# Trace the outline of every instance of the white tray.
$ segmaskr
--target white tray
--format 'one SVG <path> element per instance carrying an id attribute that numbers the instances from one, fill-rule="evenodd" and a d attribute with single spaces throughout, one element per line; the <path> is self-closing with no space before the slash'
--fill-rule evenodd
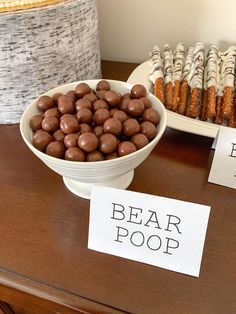
<path id="1" fill-rule="evenodd" d="M 208 137 L 215 138 L 219 130 L 220 126 L 212 123 L 206 122 L 191 118 L 186 117 L 177 113 L 167 110 L 167 125 L 175 129 L 204 136 Z M 152 92 L 153 88 L 152 84 L 148 78 L 148 73 L 149 75 L 150 69 L 149 62 L 147 61 L 138 66 L 130 75 L 127 81 L 131 84 L 135 84 L 139 83 L 145 86 L 147 90 Z"/>

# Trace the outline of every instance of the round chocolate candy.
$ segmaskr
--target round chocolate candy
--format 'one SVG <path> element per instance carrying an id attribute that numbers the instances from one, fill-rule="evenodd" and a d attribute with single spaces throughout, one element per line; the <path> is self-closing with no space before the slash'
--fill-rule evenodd
<path id="1" fill-rule="evenodd" d="M 93 128 L 93 133 L 98 137 L 99 137 L 104 133 L 103 129 L 103 125 L 98 125 Z"/>
<path id="2" fill-rule="evenodd" d="M 70 115 L 72 116 L 68 116 L 61 119 L 60 123 L 60 127 L 62 131 L 66 134 L 73 133 L 75 133 L 79 131 L 79 123 L 77 119 L 74 116 Z"/>
<path id="3" fill-rule="evenodd" d="M 77 100 L 75 104 L 75 109 L 78 110 L 82 108 L 87 108 L 91 110 L 92 109 L 92 105 L 90 101 L 88 99 L 82 98 L 78 100 Z"/>
<path id="4" fill-rule="evenodd" d="M 34 134 L 32 142 L 33 146 L 37 148 L 39 150 L 44 152 L 46 149 L 47 145 L 51 142 L 52 142 L 53 138 L 51 134 L 50 135 L 47 131 L 41 130 L 39 130 Z"/>
<path id="5" fill-rule="evenodd" d="M 83 151 L 87 152 L 91 152 L 95 150 L 98 146 L 99 141 L 98 140 L 97 136 L 94 133 L 90 132 L 83 132 L 79 137 L 78 141 L 78 145 Z"/>
<path id="6" fill-rule="evenodd" d="M 105 133 L 106 134 L 102 134 L 99 138 L 99 148 L 102 153 L 106 154 L 113 153 L 117 148 L 117 139 L 113 134 Z"/>
<path id="7" fill-rule="evenodd" d="M 135 145 L 137 149 L 140 149 L 147 145 L 149 142 L 148 138 L 143 134 L 141 133 L 137 133 L 139 134 L 136 134 L 130 139 L 133 144 Z"/>
<path id="8" fill-rule="evenodd" d="M 69 96 L 65 95 L 63 95 L 59 97 L 58 102 L 58 108 L 62 115 L 63 114 L 71 114 L 73 113 L 75 108 L 74 109 L 74 105 Z"/>
<path id="9" fill-rule="evenodd" d="M 65 152 L 65 159 L 71 161 L 84 161 L 85 159 L 85 153 L 78 147 L 72 147 L 68 148 Z"/>
<path id="10" fill-rule="evenodd" d="M 102 108 L 95 111 L 94 116 L 94 120 L 97 125 L 102 125 L 109 117 L 110 119 L 110 114 L 109 110 L 105 108 Z"/>
<path id="11" fill-rule="evenodd" d="M 96 89 L 97 91 L 102 90 L 110 90 L 111 88 L 110 83 L 106 80 L 100 80 L 97 84 Z"/>
<path id="12" fill-rule="evenodd" d="M 42 121 L 42 129 L 48 132 L 53 132 L 59 128 L 59 120 L 54 116 L 46 116 Z"/>
<path id="13" fill-rule="evenodd" d="M 132 153 L 136 151 L 136 147 L 135 146 L 132 142 L 128 141 L 123 141 L 119 143 L 118 150 L 118 155 L 121 157 Z"/>
<path id="14" fill-rule="evenodd" d="M 128 99 L 123 99 L 120 104 L 119 109 L 122 111 L 126 112 L 130 99 L 126 98 Z"/>
<path id="15" fill-rule="evenodd" d="M 110 105 L 108 106 L 113 107 L 119 104 L 120 104 L 121 100 L 121 98 L 120 94 L 112 90 L 108 90 L 107 92 L 106 90 L 105 97 L 105 101 Z"/>
<path id="16" fill-rule="evenodd" d="M 42 124 L 43 118 L 41 115 L 35 115 L 31 117 L 30 122 L 30 126 L 33 131 L 36 131 L 42 128 Z"/>
<path id="17" fill-rule="evenodd" d="M 53 94 L 52 98 L 54 101 L 55 105 L 57 105 L 59 97 L 64 94 L 61 94 L 63 93 L 58 92 L 54 94 Z"/>
<path id="18" fill-rule="evenodd" d="M 110 111 L 115 110 L 111 113 L 112 115 L 112 117 L 118 120 L 122 123 L 126 120 L 127 120 L 127 116 L 125 112 L 121 110 L 113 109 Z"/>
<path id="19" fill-rule="evenodd" d="M 78 142 L 79 134 L 77 133 L 69 133 L 71 134 L 67 134 L 64 139 L 64 144 L 66 148 L 72 147 L 76 147 L 78 146 Z"/>
<path id="20" fill-rule="evenodd" d="M 78 97 L 80 97 L 80 98 L 89 93 L 91 93 L 91 89 L 87 83 L 82 82 L 80 83 L 76 86 L 75 91 Z"/>
<path id="21" fill-rule="evenodd" d="M 131 137 L 136 134 L 139 133 L 140 129 L 140 125 L 136 119 L 130 118 L 128 119 L 124 122 L 122 126 L 123 128 L 123 134 L 128 137 Z"/>
<path id="22" fill-rule="evenodd" d="M 57 129 L 53 134 L 53 139 L 57 141 L 59 141 L 63 143 L 64 143 L 64 139 L 66 135 L 61 129 Z"/>
<path id="23" fill-rule="evenodd" d="M 98 99 L 104 100 L 105 98 L 105 96 L 106 90 L 101 90 L 97 91 L 96 95 Z"/>
<path id="24" fill-rule="evenodd" d="M 112 153 L 110 153 L 105 155 L 105 160 L 115 159 L 115 158 L 119 157 L 117 152 L 116 151 Z"/>
<path id="25" fill-rule="evenodd" d="M 53 116 L 57 118 L 57 120 L 58 118 L 59 120 L 61 115 L 57 107 L 52 107 L 54 108 L 47 109 L 44 114 L 44 117 L 51 116 Z"/>
<path id="26" fill-rule="evenodd" d="M 153 108 L 149 108 L 145 110 L 143 114 L 143 120 L 151 122 L 155 125 L 157 125 L 158 124 L 160 120 L 160 116 L 159 112 L 158 112 Z"/>
<path id="27" fill-rule="evenodd" d="M 144 103 L 141 101 L 137 99 L 133 99 L 129 101 L 127 107 L 126 111 L 127 113 L 128 114 L 133 117 L 138 117 L 144 112 L 145 108 Z"/>
<path id="28" fill-rule="evenodd" d="M 41 96 L 40 96 L 37 102 L 37 105 L 40 110 L 45 111 L 50 108 L 54 107 L 54 99 L 52 97 L 45 95 Z"/>
<path id="29" fill-rule="evenodd" d="M 152 122 L 146 121 L 145 121 L 141 123 L 140 128 L 141 133 L 142 133 L 147 137 L 149 141 L 153 139 L 156 136 L 157 130 L 155 126 Z"/>
<path id="30" fill-rule="evenodd" d="M 133 86 L 130 93 L 131 94 L 131 98 L 138 98 L 145 97 L 146 95 L 146 89 L 143 85 L 139 84 L 137 84 Z"/>
<path id="31" fill-rule="evenodd" d="M 95 151 L 88 153 L 86 157 L 86 161 L 91 162 L 97 161 L 101 161 L 104 160 L 104 155 L 100 152 L 102 151 L 96 150 Z"/>
<path id="32" fill-rule="evenodd" d="M 76 93 L 74 92 L 76 91 L 71 90 L 67 92 L 66 95 L 67 96 L 69 97 L 73 104 L 75 104 L 77 97 Z"/>
<path id="33" fill-rule="evenodd" d="M 89 100 L 92 105 L 93 103 L 94 102 L 98 99 L 96 95 L 93 93 L 89 93 L 85 95 L 84 94 L 83 99 L 85 99 Z"/>
<path id="34" fill-rule="evenodd" d="M 109 109 L 109 107 L 107 103 L 106 102 L 106 101 L 99 99 L 97 99 L 93 104 L 93 111 L 95 111 L 102 108 Z"/>
<path id="35" fill-rule="evenodd" d="M 46 154 L 56 158 L 64 158 L 65 148 L 63 143 L 59 141 L 51 141 L 47 146 L 46 150 Z"/>
<path id="36" fill-rule="evenodd" d="M 87 108 L 82 108 L 78 110 L 76 115 L 79 122 L 80 123 L 85 123 L 89 124 L 91 123 L 93 119 L 93 115 L 92 111 Z"/>
<path id="37" fill-rule="evenodd" d="M 92 132 L 92 129 L 90 125 L 86 123 L 83 123 L 79 124 L 79 129 L 78 133 L 81 134 L 85 132 Z"/>
<path id="38" fill-rule="evenodd" d="M 145 109 L 151 108 L 151 100 L 149 98 L 145 97 L 142 97 L 138 99 L 143 102 L 145 107 Z"/>
<path id="39" fill-rule="evenodd" d="M 129 99 L 131 99 L 131 97 L 130 93 L 126 93 L 122 95 L 122 100 Z"/>
<path id="40" fill-rule="evenodd" d="M 121 122 L 117 119 L 113 118 L 109 118 L 104 122 L 103 127 L 104 133 L 110 133 L 116 136 L 119 136 L 121 134 L 122 130 L 122 126 Z"/>

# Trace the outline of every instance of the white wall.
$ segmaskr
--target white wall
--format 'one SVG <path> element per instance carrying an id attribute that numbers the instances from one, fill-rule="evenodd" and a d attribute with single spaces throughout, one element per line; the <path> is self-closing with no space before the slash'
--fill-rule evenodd
<path id="1" fill-rule="evenodd" d="M 167 42 L 173 47 L 179 42 L 183 42 L 188 47 L 198 41 L 203 41 L 206 45 L 213 44 L 217 44 L 221 50 L 232 44 L 236 44 L 236 0 L 226 0 L 222 1 L 216 0 L 96 0 L 98 9 L 100 39 L 101 53 L 102 59 L 107 60 L 111 60 L 133 62 L 142 62 L 148 59 L 149 53 L 155 44 L 162 46 Z"/>

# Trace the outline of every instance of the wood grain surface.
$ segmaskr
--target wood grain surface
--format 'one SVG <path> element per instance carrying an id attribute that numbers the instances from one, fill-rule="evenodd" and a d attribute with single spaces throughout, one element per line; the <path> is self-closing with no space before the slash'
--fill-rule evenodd
<path id="1" fill-rule="evenodd" d="M 135 191 L 209 205 L 211 210 L 199 278 L 189 276 L 87 249 L 89 217 L 89 201 L 75 196 L 65 188 L 61 177 L 45 166 L 26 146 L 20 136 L 19 125 L 0 125 L 0 261 L 0 299 L 19 308 L 29 309 L 24 313 L 51 313 L 109 313 L 192 314 L 230 314 L 236 312 L 236 258 L 235 241 L 236 219 L 235 203 L 236 190 L 212 184 L 207 182 L 213 156 L 212 139 L 167 128 L 163 137 L 152 153 L 135 171 L 135 175 L 129 189 Z M 111 78 L 126 80 L 135 65 L 110 62 L 102 62 L 103 76 Z"/>

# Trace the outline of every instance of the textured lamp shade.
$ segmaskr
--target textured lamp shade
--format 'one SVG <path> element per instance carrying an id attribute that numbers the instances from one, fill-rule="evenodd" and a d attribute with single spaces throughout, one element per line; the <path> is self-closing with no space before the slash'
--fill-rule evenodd
<path id="1" fill-rule="evenodd" d="M 0 119 L 0 123 L 18 123 L 25 108 L 39 95 L 50 89 L 63 84 L 79 80 L 94 79 L 101 77 L 101 69 L 99 45 L 97 13 L 95 0 L 72 0 L 60 2 L 54 5 L 45 6 L 37 8 L 0 13 Z"/>

